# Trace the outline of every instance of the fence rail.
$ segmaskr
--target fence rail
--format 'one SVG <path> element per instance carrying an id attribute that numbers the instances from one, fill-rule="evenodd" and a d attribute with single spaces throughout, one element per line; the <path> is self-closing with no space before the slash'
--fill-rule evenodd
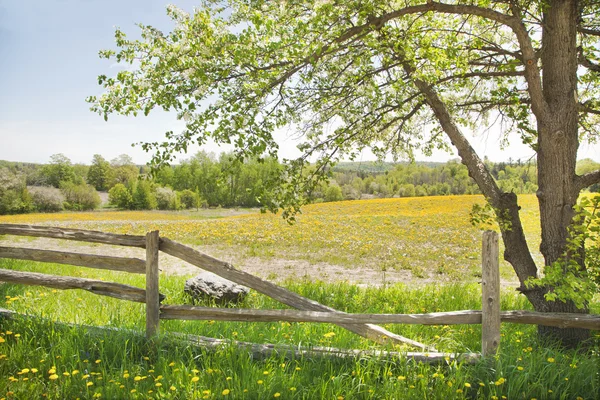
<path id="1" fill-rule="evenodd" d="M 500 311 L 498 236 L 495 232 L 484 232 L 482 258 L 482 310 L 470 310 L 421 314 L 352 314 L 341 312 L 258 277 L 234 268 L 231 264 L 222 261 L 166 238 L 160 237 L 158 231 L 149 232 L 146 236 L 120 235 L 103 232 L 40 226 L 5 224 L 0 224 L 0 234 L 51 238 L 134 247 L 146 248 L 146 260 L 24 248 L 0 247 L 0 258 L 7 258 L 74 265 L 133 273 L 146 273 L 146 289 L 110 282 L 88 279 L 0 269 L 0 281 L 29 285 L 38 285 L 61 289 L 82 289 L 93 293 L 146 304 L 146 335 L 150 338 L 159 333 L 159 319 L 244 321 L 249 322 L 269 322 L 276 321 L 330 323 L 335 324 L 379 343 L 406 343 L 428 352 L 437 352 L 434 348 L 393 333 L 376 324 L 418 324 L 427 325 L 482 324 L 482 355 L 490 355 L 496 353 L 500 340 L 500 322 L 543 325 L 564 328 L 578 328 L 600 330 L 600 315 L 563 313 L 544 313 L 528 311 Z M 298 310 L 226 309 L 185 305 L 161 305 L 164 296 L 159 293 L 159 273 L 158 268 L 159 250 L 236 283 L 246 286 Z"/>

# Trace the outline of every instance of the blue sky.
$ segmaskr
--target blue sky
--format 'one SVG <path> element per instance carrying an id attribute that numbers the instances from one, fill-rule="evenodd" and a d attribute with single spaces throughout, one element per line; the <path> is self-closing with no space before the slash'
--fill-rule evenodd
<path id="1" fill-rule="evenodd" d="M 47 162 L 52 154 L 63 153 L 74 162 L 89 163 L 96 152 L 109 160 L 123 153 L 129 154 L 139 164 L 147 162 L 150 156 L 138 147 L 130 147 L 133 142 L 162 140 L 165 131 L 180 131 L 182 124 L 171 114 L 155 111 L 148 117 L 111 117 L 107 123 L 99 116 L 89 111 L 89 106 L 84 100 L 87 96 L 100 94 L 101 90 L 96 81 L 98 74 L 114 75 L 118 71 L 110 61 L 98 59 L 98 50 L 113 47 L 114 26 L 118 26 L 128 34 L 136 35 L 138 28 L 134 25 L 139 22 L 169 31 L 172 25 L 165 12 L 167 1 L 155 0 L 0 0 L 0 158 L 6 161 Z M 486 155 L 494 161 L 529 157 L 533 153 L 522 145 L 514 145 L 504 151 L 499 151 L 497 137 L 473 137 L 472 144 L 482 157 Z M 282 156 L 288 158 L 298 154 L 292 141 L 284 131 L 279 136 Z M 600 162 L 600 146 L 581 148 L 580 158 L 589 157 Z M 197 2 L 190 0 L 171 0 L 179 7 L 191 12 Z M 442 161 L 455 157 L 451 154 L 441 153 L 434 155 L 433 159 Z M 210 145 L 205 149 L 218 152 L 220 148 Z M 372 159 L 371 155 L 364 153 L 363 160 Z M 199 149 L 192 148 L 191 153 Z"/>

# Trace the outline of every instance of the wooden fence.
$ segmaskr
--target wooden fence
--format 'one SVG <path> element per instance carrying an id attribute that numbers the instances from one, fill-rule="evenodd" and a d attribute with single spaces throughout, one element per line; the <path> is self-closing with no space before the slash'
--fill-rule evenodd
<path id="1" fill-rule="evenodd" d="M 393 333 L 376 324 L 420 324 L 427 325 L 482 324 L 482 355 L 494 355 L 500 343 L 500 323 L 505 322 L 600 330 L 600 315 L 556 313 L 543 313 L 527 311 L 500 311 L 500 292 L 498 244 L 498 235 L 491 231 L 484 232 L 482 258 L 482 310 L 469 310 L 420 314 L 352 314 L 341 312 L 302 296 L 287 289 L 235 268 L 231 265 L 166 238 L 160 237 L 158 231 L 149 232 L 144 236 L 122 235 L 93 231 L 52 227 L 8 224 L 0 224 L 0 234 L 52 238 L 142 248 L 146 248 L 146 260 L 24 248 L 0 247 L 0 258 L 7 258 L 65 264 L 135 273 L 146 274 L 146 289 L 117 283 L 88 279 L 0 269 L 0 281 L 29 285 L 37 285 L 60 289 L 82 289 L 93 293 L 146 304 L 146 334 L 149 338 L 159 334 L 159 319 L 245 321 L 250 322 L 264 322 L 275 321 L 332 323 L 379 343 L 406 343 L 424 350 L 423 360 L 431 361 L 434 348 Z M 298 310 L 266 310 L 205 307 L 186 305 L 160 305 L 164 297 L 159 292 L 159 250 L 236 283 L 249 287 Z M 412 357 L 419 358 L 418 353 L 411 353 Z M 446 356 L 440 353 L 439 358 Z"/>

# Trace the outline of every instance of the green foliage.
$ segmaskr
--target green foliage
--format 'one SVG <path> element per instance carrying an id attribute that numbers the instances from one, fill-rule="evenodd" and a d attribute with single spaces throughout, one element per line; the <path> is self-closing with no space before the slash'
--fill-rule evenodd
<path id="1" fill-rule="evenodd" d="M 95 154 L 91 165 L 89 168 L 87 175 L 87 183 L 95 187 L 96 190 L 101 191 L 105 191 L 109 189 L 110 182 L 114 179 L 111 166 L 109 162 L 104 159 L 101 155 Z"/>
<path id="2" fill-rule="evenodd" d="M 141 180 L 136 182 L 131 186 L 132 196 L 132 203 L 133 209 L 140 210 L 151 210 L 157 208 L 157 203 L 156 199 L 151 182 L 145 180 Z"/>
<path id="3" fill-rule="evenodd" d="M 344 197 L 342 193 L 342 189 L 337 185 L 330 185 L 327 189 L 325 195 L 325 201 L 330 202 L 339 201 L 343 200 Z"/>
<path id="4" fill-rule="evenodd" d="M 527 282 L 529 286 L 538 286 L 547 287 L 549 291 L 545 294 L 546 300 L 563 302 L 572 301 L 579 308 L 587 307 L 594 295 L 600 291 L 600 194 L 593 197 L 582 197 L 575 209 L 576 214 L 569 229 L 569 236 L 567 240 L 566 253 L 560 259 L 544 269 L 544 276 L 539 279 L 531 279 Z"/>
<path id="5" fill-rule="evenodd" d="M 28 212 L 33 209 L 33 203 L 30 195 L 26 187 L 24 176 L 14 173 L 4 166 L 0 170 L 0 215 L 9 214 L 16 214 Z"/>
<path id="6" fill-rule="evenodd" d="M 72 182 L 74 183 L 78 181 L 75 171 L 71 163 L 70 159 L 63 154 L 59 153 L 60 154 L 55 154 L 50 157 L 51 160 L 49 164 L 42 166 L 41 172 L 46 184 L 54 187 L 59 188 L 61 182 Z"/>
<path id="7" fill-rule="evenodd" d="M 130 209 L 133 203 L 133 199 L 131 194 L 129 190 L 124 184 L 118 183 L 112 187 L 109 191 L 109 203 L 119 208 L 124 209 Z"/>
<path id="8" fill-rule="evenodd" d="M 96 209 L 101 203 L 100 197 L 93 186 L 84 183 L 78 185 L 71 182 L 61 182 L 60 189 L 65 199 L 64 208 L 68 210 L 79 211 L 86 211 Z"/>
<path id="9" fill-rule="evenodd" d="M 169 188 L 157 187 L 156 190 L 155 195 L 157 203 L 157 208 L 160 210 L 177 210 L 181 208 L 181 203 L 179 197 L 176 192 Z"/>
<path id="10" fill-rule="evenodd" d="M 182 191 L 179 195 L 181 204 L 184 209 L 199 208 L 200 206 L 200 198 L 197 193 L 191 190 L 187 189 Z"/>

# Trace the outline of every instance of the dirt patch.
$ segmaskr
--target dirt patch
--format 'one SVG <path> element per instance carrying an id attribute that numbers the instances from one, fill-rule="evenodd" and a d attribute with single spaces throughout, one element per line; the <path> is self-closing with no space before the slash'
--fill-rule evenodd
<path id="1" fill-rule="evenodd" d="M 273 282 L 282 282 L 288 280 L 297 280 L 320 281 L 331 283 L 340 282 L 346 282 L 362 286 L 383 286 L 395 283 L 409 283 L 416 286 L 432 283 L 449 283 L 451 279 L 443 275 L 422 278 L 414 276 L 409 270 L 391 270 L 383 271 L 379 268 L 364 266 L 352 269 L 337 265 L 325 263 L 312 263 L 306 260 L 275 258 L 246 257 L 233 250 L 225 250 L 209 246 L 190 246 L 199 251 L 229 263 L 244 271 Z M 5 236 L 0 238 L 0 244 L 4 246 L 50 250 L 99 255 L 140 258 L 145 260 L 145 250 L 137 248 L 43 238 Z M 171 275 L 192 276 L 198 274 L 200 270 L 196 267 L 175 257 L 160 253 L 159 266 L 161 272 Z M 516 286 L 515 282 L 503 281 L 502 286 Z"/>

